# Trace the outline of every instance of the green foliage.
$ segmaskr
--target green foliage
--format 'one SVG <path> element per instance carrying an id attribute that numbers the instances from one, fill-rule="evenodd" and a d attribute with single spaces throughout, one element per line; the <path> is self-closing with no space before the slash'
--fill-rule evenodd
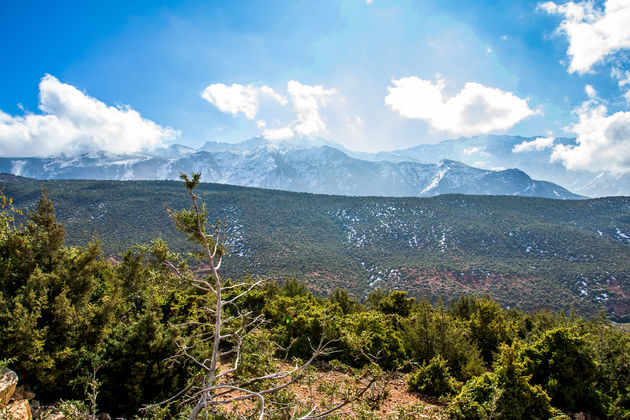
<path id="1" fill-rule="evenodd" d="M 383 292 L 380 288 L 368 294 L 365 304 L 367 308 L 379 311 L 385 314 L 396 315 L 407 317 L 410 313 L 415 302 L 415 298 L 408 298 L 408 293 L 404 291 L 400 291 L 394 290 L 388 293 Z"/>
<path id="2" fill-rule="evenodd" d="M 344 315 L 350 314 L 361 310 L 361 306 L 356 300 L 352 299 L 347 291 L 340 289 L 335 289 L 335 290 L 330 297 L 330 303 L 339 305 L 341 310 Z"/>
<path id="3" fill-rule="evenodd" d="M 405 360 L 406 356 L 400 332 L 393 326 L 394 316 L 372 311 L 347 314 L 340 322 L 340 336 L 342 351 L 340 357 L 350 365 L 362 365 L 372 361 L 377 362 L 382 368 L 390 370 L 396 368 Z"/>
<path id="4" fill-rule="evenodd" d="M 166 361 L 178 351 L 174 342 L 174 331 L 161 321 L 159 312 L 149 309 L 139 316 L 117 325 L 104 345 L 105 365 L 99 372 L 104 383 L 99 396 L 99 406 L 115 408 L 116 412 L 133 413 L 144 404 L 154 403 L 167 399 L 183 388 L 187 377 L 185 365 L 170 363 Z"/>
<path id="5" fill-rule="evenodd" d="M 163 317 L 164 289 L 164 276 L 155 276 L 142 262 L 142 257 L 129 253 L 116 269 L 102 260 L 98 242 L 84 249 L 64 246 L 65 230 L 56 220 L 53 205 L 43 193 L 35 212 L 31 213 L 25 227 L 11 232 L 1 246 L 2 268 L 0 275 L 0 337 L 1 357 L 9 356 L 15 358 L 14 368 L 24 382 L 30 384 L 43 399 L 64 397 L 75 399 L 85 397 L 83 379 L 93 372 L 84 362 L 85 354 L 93 354 L 103 361 L 104 366 L 99 372 L 98 381 L 103 383 L 98 405 L 115 413 L 132 413 L 143 403 L 166 395 L 181 384 L 182 368 L 170 369 L 164 360 L 175 352 L 173 337 L 167 337 L 169 328 Z"/>
<path id="6" fill-rule="evenodd" d="M 87 405 L 82 401 L 76 400 L 62 400 L 58 404 L 53 411 L 56 413 L 62 414 L 64 419 L 73 420 L 82 420 L 89 416 L 89 409 Z"/>
<path id="7" fill-rule="evenodd" d="M 195 185 L 195 194 L 214 205 L 208 212 L 208 220 L 223 220 L 231 254 L 225 261 L 223 273 L 228 277 L 240 278 L 252 273 L 277 279 L 300 278 L 317 295 L 326 295 L 338 288 L 347 290 L 352 298 L 361 299 L 370 289 L 370 279 L 380 278 L 378 285 L 387 290 L 404 289 L 417 298 L 425 294 L 435 303 L 441 298 L 448 300 L 484 290 L 503 307 L 518 307 L 529 312 L 545 308 L 568 311 L 572 304 L 581 315 L 595 315 L 602 304 L 615 321 L 629 320 L 630 299 L 622 291 L 630 288 L 630 249 L 615 229 L 629 230 L 627 199 L 622 197 L 591 200 L 554 200 L 518 197 L 467 196 L 453 195 L 425 198 L 336 197 L 263 190 L 212 184 Z M 33 208 L 43 183 L 56 204 L 60 220 L 66 224 L 69 244 L 86 246 L 97 233 L 107 256 L 123 254 L 133 243 L 148 243 L 158 237 L 168 238 L 169 245 L 178 252 L 191 251 L 195 246 L 179 235 L 162 207 L 165 200 L 175 209 L 190 207 L 178 181 L 38 181 L 24 179 L 4 184 L 5 193 L 13 197 L 17 208 Z"/>
<path id="8" fill-rule="evenodd" d="M 428 301 L 423 300 L 416 307 L 411 315 L 403 323 L 402 331 L 405 348 L 412 361 L 425 363 L 438 355 L 445 359 L 452 374 L 461 381 L 465 381 L 484 372 L 485 368 L 479 349 L 470 341 L 466 323 L 444 311 L 442 307 L 434 308 Z"/>
<path id="9" fill-rule="evenodd" d="M 555 415 L 549 403 L 562 409 L 615 418 L 630 418 L 630 334 L 609 321 L 603 314 L 588 321 L 573 312 L 569 317 L 549 310 L 525 313 L 519 309 L 504 310 L 493 298 L 466 296 L 454 300 L 448 308 L 408 296 L 405 291 L 372 291 L 363 306 L 353 298 L 362 285 L 346 291 L 342 286 L 362 282 L 352 267 L 358 260 L 377 257 L 357 247 L 348 252 L 334 241 L 345 241 L 330 221 L 329 209 L 340 204 L 321 197 L 314 201 L 316 210 L 296 222 L 306 229 L 287 236 L 286 219 L 295 216 L 295 195 L 254 191 L 252 197 L 228 187 L 196 185 L 195 176 L 187 180 L 199 195 L 211 195 L 227 202 L 225 209 L 240 203 L 244 209 L 261 208 L 255 217 L 262 220 L 251 225 L 251 215 L 242 213 L 248 242 L 242 253 L 255 255 L 247 267 L 311 266 L 313 262 L 324 261 L 333 276 L 320 279 L 334 291 L 329 298 L 322 298 L 324 289 L 290 275 L 285 283 L 267 282 L 225 309 L 227 316 L 243 311 L 264 315 L 266 324 L 245 340 L 243 358 L 236 375 L 246 378 L 276 369 L 272 356 L 308 358 L 321 337 L 334 340 L 335 353 L 326 356 L 352 366 L 364 366 L 375 360 L 386 371 L 415 364 L 422 366 L 410 376 L 410 386 L 423 393 L 441 396 L 456 391 L 457 381 L 467 381 L 448 410 L 454 418 L 541 418 Z M 203 308 L 214 305 L 213 298 L 188 287 L 173 271 L 191 279 L 194 275 L 186 260 L 171 252 L 165 241 L 154 235 L 150 245 L 129 249 L 113 263 L 103 260 L 97 240 L 82 247 L 65 245 L 65 230 L 57 219 L 52 203 L 44 192 L 23 226 L 16 223 L 9 199 L 0 198 L 0 349 L 0 360 L 12 358 L 11 368 L 44 399 L 83 399 L 86 379 L 98 384 L 97 408 L 115 415 L 134 416 L 140 406 L 172 396 L 200 373 L 191 363 L 171 363 L 179 347 L 197 343 L 214 331 Z M 155 233 L 135 215 L 145 217 L 144 200 L 130 202 L 129 223 L 108 225 L 110 233 L 122 241 L 120 229 L 142 229 Z M 58 185 L 85 185 L 87 197 L 94 186 L 122 201 L 114 184 L 47 184 L 59 194 Z M 181 417 L 189 408 L 170 407 L 152 411 L 157 418 Z M 413 202 L 431 211 L 448 210 L 449 199 Z M 411 257 L 392 240 L 387 258 L 397 263 Z M 440 253 L 433 253 L 427 244 L 426 258 L 453 269 Z M 246 275 L 244 285 L 225 292 L 227 298 L 240 294 L 253 280 Z M 203 361 L 209 350 L 207 341 L 194 349 L 194 355 Z M 128 187 L 142 198 L 147 194 L 142 183 L 130 183 Z M 560 215 L 567 204 L 554 203 L 550 211 Z M 224 339 L 221 350 L 228 350 L 234 343 L 233 337 Z M 78 223 L 66 217 L 69 229 L 76 235 Z M 191 219 L 183 215 L 179 222 L 190 227 Z M 525 273 L 516 258 L 514 272 Z M 297 243 L 309 250 L 304 255 L 297 251 Z M 164 223 L 162 237 L 170 235 Z M 615 246 L 606 249 L 624 255 Z M 510 302 L 519 300 L 502 294 Z M 369 416 L 367 405 L 361 415 Z M 268 258 L 272 250 L 277 261 Z"/>
<path id="10" fill-rule="evenodd" d="M 13 199 L 4 195 L 2 189 L 0 189 L 0 243 L 6 239 L 16 228 L 15 223 L 15 217 L 20 215 L 23 213 L 21 211 L 14 208 L 13 203 Z"/>
<path id="11" fill-rule="evenodd" d="M 611 405 L 608 411 L 608 417 L 610 418 L 622 420 L 630 420 L 630 388 L 625 389 L 627 390 L 621 392 Z"/>
<path id="12" fill-rule="evenodd" d="M 526 373 L 525 363 L 522 358 L 519 345 L 516 341 L 512 346 L 502 345 L 499 357 L 494 366 L 494 372 L 486 373 L 467 382 L 460 393 L 453 400 L 448 409 L 449 415 L 455 419 L 488 419 L 492 418 L 501 419 L 546 419 L 551 417 L 552 409 L 548 397 L 539 385 L 530 385 L 529 377 Z"/>
<path id="13" fill-rule="evenodd" d="M 298 295 L 291 297 L 281 294 L 277 295 L 274 299 L 268 301 L 264 308 L 265 317 L 270 324 L 270 330 L 274 341 L 278 343 L 280 347 L 287 349 L 287 354 L 301 358 L 309 358 L 323 335 L 329 338 L 334 334 L 334 326 L 330 322 L 337 314 L 338 307 L 326 305 L 324 301 L 315 297 L 311 293 L 304 295 Z"/>
<path id="14" fill-rule="evenodd" d="M 598 366 L 598 373 L 594 382 L 605 406 L 614 407 L 615 415 L 609 414 L 610 418 L 624 418 L 623 410 L 630 410 L 630 353 L 630 334 L 610 323 L 602 313 L 599 317 L 587 323 L 580 322 L 581 331 L 587 332 L 584 337 L 588 342 Z"/>
<path id="15" fill-rule="evenodd" d="M 450 374 L 447 361 L 439 354 L 432 358 L 429 364 L 424 363 L 412 374 L 408 378 L 408 383 L 410 390 L 422 393 L 423 394 L 433 396 L 438 396 L 454 394 L 460 389 L 461 384 L 454 379 Z"/>
<path id="16" fill-rule="evenodd" d="M 481 351 L 482 358 L 488 365 L 492 362 L 494 354 L 498 349 L 500 344 L 510 341 L 510 332 L 503 311 L 496 302 L 492 300 L 488 295 L 480 299 L 477 299 L 468 319 L 468 323 L 472 341 L 476 344 Z"/>
<path id="17" fill-rule="evenodd" d="M 100 251 L 96 243 L 85 249 L 63 248 L 64 228 L 56 222 L 52 204 L 44 193 L 38 203 L 37 211 L 32 213 L 25 229 L 11 233 L 2 247 L 4 269 L 1 274 L 0 293 L 0 346 L 6 354 L 17 359 L 15 366 L 27 381 L 37 380 L 44 390 L 52 386 L 68 387 L 76 375 L 81 349 L 91 349 L 97 347 L 106 333 L 105 325 L 110 321 L 116 301 L 106 298 L 103 288 L 98 287 L 99 272 L 105 269 L 104 263 L 98 260 Z"/>
<path id="18" fill-rule="evenodd" d="M 294 277 L 294 278 L 287 280 L 281 288 L 279 292 L 290 298 L 301 296 L 305 296 L 309 294 L 305 284 Z"/>
<path id="19" fill-rule="evenodd" d="M 562 327 L 550 330 L 542 334 L 524 353 L 528 360 L 528 370 L 532 375 L 532 383 L 540 384 L 550 397 L 553 404 L 559 408 L 575 412 L 586 411 L 596 413 L 601 413 L 601 396 L 596 387 L 595 380 L 598 373 L 598 366 L 595 360 L 593 350 L 584 336 L 579 335 L 575 328 Z"/>

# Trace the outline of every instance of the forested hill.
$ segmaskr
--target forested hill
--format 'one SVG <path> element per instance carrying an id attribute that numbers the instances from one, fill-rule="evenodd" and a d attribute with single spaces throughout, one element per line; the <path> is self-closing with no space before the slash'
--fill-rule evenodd
<path id="1" fill-rule="evenodd" d="M 630 197 L 619 197 L 574 201 L 504 196 L 480 196 L 446 195 L 429 198 L 388 198 L 327 196 L 210 184 L 203 184 L 195 191 L 208 204 L 212 218 L 227 218 L 231 256 L 224 263 L 224 272 L 234 276 L 248 274 L 287 278 L 295 276 L 306 281 L 314 290 L 324 293 L 338 287 L 348 289 L 360 299 L 376 288 L 407 290 L 413 296 L 427 295 L 434 301 L 471 293 L 488 293 L 505 306 L 519 306 L 526 310 L 545 307 L 567 310 L 572 306 L 586 315 L 604 307 L 616 321 L 630 321 Z M 142 244 L 161 237 L 176 251 L 189 246 L 168 218 L 164 203 L 175 209 L 189 207 L 189 200 L 182 183 L 173 181 L 39 181 L 8 176 L 0 179 L 5 194 L 13 198 L 17 208 L 32 208 L 44 186 L 55 206 L 59 220 L 66 225 L 69 244 L 84 245 L 97 236 L 106 256 L 119 256 L 132 244 Z"/>

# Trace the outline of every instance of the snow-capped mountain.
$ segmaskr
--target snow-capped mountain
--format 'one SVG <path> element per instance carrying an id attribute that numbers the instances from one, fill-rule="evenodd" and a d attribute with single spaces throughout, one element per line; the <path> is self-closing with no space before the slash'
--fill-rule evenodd
<path id="1" fill-rule="evenodd" d="M 486 169 L 509 168 L 518 168 L 536 179 L 543 179 L 560 185 L 578 194 L 594 197 L 630 195 L 630 174 L 614 174 L 576 170 L 568 170 L 559 162 L 551 162 L 552 147 L 534 147 L 514 150 L 516 145 L 534 142 L 538 137 L 526 137 L 502 135 L 483 135 L 472 137 L 464 137 L 452 140 L 446 140 L 436 144 L 423 144 L 407 149 L 371 154 L 350 152 L 351 156 L 372 161 L 386 160 L 391 162 L 412 161 L 422 163 L 434 163 L 444 159 L 456 160 L 472 166 Z M 553 144 L 576 145 L 576 138 L 555 138 Z"/>
<path id="2" fill-rule="evenodd" d="M 40 179 L 99 179 L 132 180 L 177 179 L 181 172 L 202 172 L 202 181 L 303 192 L 364 196 L 431 196 L 450 193 L 531 196 L 570 199 L 581 198 L 559 186 L 549 182 L 532 180 L 527 174 L 517 169 L 495 170 L 480 169 L 449 159 L 442 159 L 437 163 L 423 163 L 409 152 L 409 157 L 379 161 L 377 155 L 364 154 L 363 159 L 351 156 L 343 147 L 327 140 L 294 139 L 290 141 L 274 142 L 261 138 L 254 138 L 237 144 L 208 142 L 196 150 L 180 145 L 173 145 L 150 153 L 116 156 L 103 153 L 93 153 L 72 157 L 61 156 L 46 158 L 0 158 L 0 171 Z"/>

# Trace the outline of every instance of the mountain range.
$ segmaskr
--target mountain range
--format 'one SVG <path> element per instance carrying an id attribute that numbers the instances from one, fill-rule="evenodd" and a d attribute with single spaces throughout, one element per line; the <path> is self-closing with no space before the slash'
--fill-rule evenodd
<path id="1" fill-rule="evenodd" d="M 199 150 L 178 144 L 148 152 L 126 155 L 114 155 L 103 152 L 89 153 L 73 156 L 0 158 L 0 172 L 39 179 L 174 180 L 182 172 L 201 171 L 203 181 L 290 191 L 357 196 L 408 196 L 425 197 L 451 193 L 486 195 L 511 195 L 566 199 L 584 198 L 552 182 L 532 179 L 522 168 L 526 167 L 539 178 L 556 177 L 576 191 L 591 193 L 596 186 L 591 179 L 583 179 L 584 183 L 591 182 L 590 189 L 576 182 L 555 163 L 552 171 L 546 171 L 544 161 L 519 156 L 511 161 L 509 167 L 518 169 L 497 168 L 516 144 L 528 139 L 505 136 L 484 136 L 443 142 L 436 145 L 423 145 L 393 152 L 369 153 L 351 151 L 338 144 L 326 140 L 297 138 L 287 141 L 272 141 L 259 137 L 238 143 L 206 142 Z M 484 161 L 474 161 L 471 151 L 483 154 Z M 615 195 L 627 191 L 622 187 Z"/>
<path id="2" fill-rule="evenodd" d="M 534 143 L 539 137 L 527 137 L 503 135 L 482 135 L 448 140 L 435 144 L 422 144 L 411 148 L 373 154 L 353 154 L 353 156 L 373 161 L 386 160 L 394 162 L 411 161 L 423 163 L 434 162 L 446 158 L 458 161 L 476 167 L 487 169 L 518 168 L 536 179 L 543 179 L 560 185 L 575 193 L 589 197 L 622 196 L 630 196 L 630 174 L 613 174 L 599 171 L 567 170 L 561 162 L 551 162 L 552 143 Z M 554 138 L 552 144 L 574 146 L 578 143 L 575 138 Z M 518 147 L 529 144 L 529 147 Z"/>

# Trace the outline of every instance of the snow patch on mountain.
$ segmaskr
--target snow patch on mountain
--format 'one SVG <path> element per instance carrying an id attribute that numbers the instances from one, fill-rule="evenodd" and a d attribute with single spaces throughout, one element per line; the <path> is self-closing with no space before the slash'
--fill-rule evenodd
<path id="1" fill-rule="evenodd" d="M 494 171 L 472 167 L 460 162 L 445 159 L 438 163 L 421 163 L 411 158 L 397 161 L 381 160 L 366 160 L 351 156 L 349 151 L 334 143 L 323 139 L 296 138 L 285 141 L 272 141 L 258 137 L 239 143 L 208 142 L 196 150 L 180 145 L 174 145 L 148 153 L 115 156 L 101 151 L 75 156 L 59 156 L 47 158 L 0 158 L 0 171 L 40 179 L 102 179 L 129 180 L 178 179 L 180 172 L 202 172 L 202 181 L 263 188 L 315 193 L 364 196 L 430 196 L 449 193 L 518 195 L 570 199 L 581 198 L 557 185 L 532 180 L 528 175 L 518 170 Z"/>

